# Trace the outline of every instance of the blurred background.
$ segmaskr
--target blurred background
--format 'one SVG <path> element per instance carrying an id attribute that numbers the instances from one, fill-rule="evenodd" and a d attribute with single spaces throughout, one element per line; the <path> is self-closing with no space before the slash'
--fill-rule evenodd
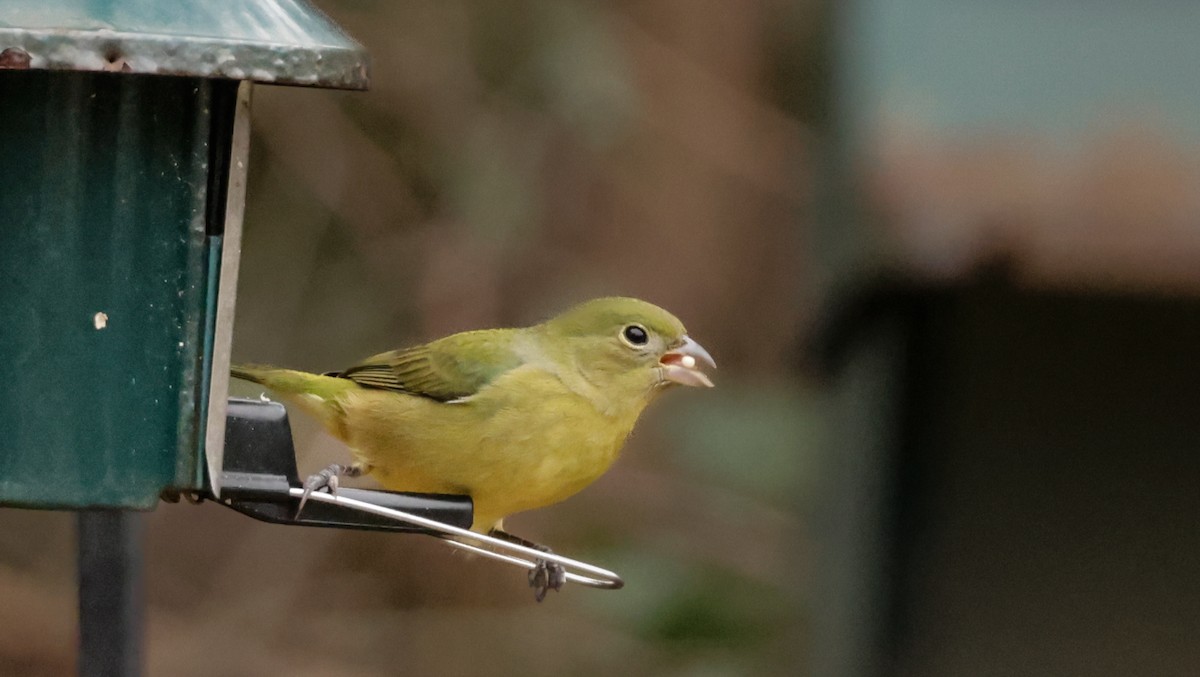
<path id="1" fill-rule="evenodd" d="M 535 605 L 520 571 L 456 554 L 428 538 L 265 526 L 213 505 L 163 505 L 147 517 L 147 672 L 184 675 L 765 675 L 1192 674 L 1199 661 L 1200 466 L 1196 458 L 1200 323 L 1200 104 L 1193 84 L 1200 10 L 1185 3 L 862 1 L 831 7 L 815 0 L 453 1 L 320 0 L 317 4 L 371 52 L 372 91 L 365 93 L 258 87 L 234 358 L 324 372 L 374 353 L 470 328 L 534 323 L 583 298 L 635 295 L 672 309 L 721 364 L 714 391 L 674 393 L 646 414 L 614 470 L 565 504 L 508 520 L 511 531 L 622 573 L 628 586 L 615 594 L 571 587 Z M 57 675 L 73 670 L 75 605 L 71 515 L 0 510 L 0 673 Z M 292 417 L 302 474 L 347 457 L 342 447 L 301 415 Z"/>

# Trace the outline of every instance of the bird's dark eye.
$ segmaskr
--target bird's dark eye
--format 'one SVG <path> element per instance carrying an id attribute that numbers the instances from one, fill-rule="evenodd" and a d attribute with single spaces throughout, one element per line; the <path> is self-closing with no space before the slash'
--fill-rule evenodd
<path id="1" fill-rule="evenodd" d="M 636 325 L 629 325 L 624 328 L 623 332 L 623 336 L 626 341 L 632 345 L 637 346 L 645 345 L 648 341 L 648 336 L 647 332 L 643 327 Z"/>

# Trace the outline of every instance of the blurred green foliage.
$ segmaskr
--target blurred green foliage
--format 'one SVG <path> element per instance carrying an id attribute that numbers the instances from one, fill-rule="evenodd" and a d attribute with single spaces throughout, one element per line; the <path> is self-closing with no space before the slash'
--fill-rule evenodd
<path id="1" fill-rule="evenodd" d="M 673 438 L 681 460 L 691 471 L 756 500 L 766 500 L 783 509 L 794 507 L 809 480 L 815 477 L 815 450 L 819 448 L 823 422 L 814 396 L 791 382 L 763 381 L 724 383 L 720 391 L 695 403 L 676 400 L 663 404 L 672 410 L 663 417 L 665 431 Z"/>

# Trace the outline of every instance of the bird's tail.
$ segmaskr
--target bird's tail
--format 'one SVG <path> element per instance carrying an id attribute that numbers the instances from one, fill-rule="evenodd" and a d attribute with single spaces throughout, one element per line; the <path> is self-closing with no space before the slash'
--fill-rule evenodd
<path id="1" fill-rule="evenodd" d="M 266 372 L 273 370 L 271 367 L 255 365 L 231 365 L 230 371 L 233 378 L 235 378 L 265 385 Z"/>
<path id="2" fill-rule="evenodd" d="M 289 403 L 297 405 L 321 421 L 333 434 L 338 435 L 343 413 L 337 396 L 359 385 L 347 379 L 261 365 L 233 365 L 230 372 L 233 377 L 265 386 Z"/>

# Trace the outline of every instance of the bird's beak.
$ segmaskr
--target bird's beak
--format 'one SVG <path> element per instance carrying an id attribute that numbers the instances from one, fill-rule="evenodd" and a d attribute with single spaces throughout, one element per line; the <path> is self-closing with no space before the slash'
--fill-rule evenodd
<path id="1" fill-rule="evenodd" d="M 685 335 L 681 345 L 665 353 L 660 360 L 660 367 L 664 382 L 670 382 L 693 387 L 714 387 L 712 381 L 701 371 L 697 367 L 697 362 L 702 362 L 715 369 L 716 363 L 709 353 L 698 343 Z"/>

